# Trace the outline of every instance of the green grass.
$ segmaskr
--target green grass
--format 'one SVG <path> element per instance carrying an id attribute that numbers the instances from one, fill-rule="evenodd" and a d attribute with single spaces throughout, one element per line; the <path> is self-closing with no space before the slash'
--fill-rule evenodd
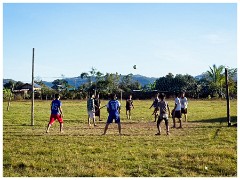
<path id="1" fill-rule="evenodd" d="M 106 120 L 108 114 L 105 108 L 101 111 L 103 121 L 99 122 L 97 127 L 88 127 L 87 122 L 86 101 L 63 101 L 64 121 L 64 134 L 59 134 L 59 125 L 56 121 L 51 128 L 49 134 L 45 133 L 46 127 L 48 123 L 50 114 L 50 101 L 35 101 L 35 125 L 31 127 L 31 101 L 11 102 L 10 111 L 6 111 L 7 107 L 7 102 L 3 102 L 3 177 L 93 177 L 198 177 L 237 177 L 237 128 L 233 127 L 227 127 L 226 116 L 226 102 L 217 100 L 207 101 L 190 101 L 188 111 L 189 119 L 189 123 L 183 122 L 183 129 L 170 129 L 170 136 L 165 135 L 164 123 L 162 127 L 163 132 L 161 136 L 155 136 L 156 130 L 156 126 L 151 115 L 153 109 L 148 109 L 153 101 L 141 101 L 135 100 L 134 103 L 135 108 L 132 115 L 132 120 L 127 120 L 125 115 L 124 102 L 123 102 L 121 116 L 123 136 L 119 136 L 116 123 L 111 124 L 106 136 L 101 136 Z M 233 123 L 237 121 L 237 101 L 231 101 L 231 114 Z M 169 102 L 171 110 L 173 107 L 173 99 L 170 99 Z M 101 105 L 105 105 L 108 101 L 103 101 Z M 172 126 L 172 120 L 170 117 L 170 126 Z"/>

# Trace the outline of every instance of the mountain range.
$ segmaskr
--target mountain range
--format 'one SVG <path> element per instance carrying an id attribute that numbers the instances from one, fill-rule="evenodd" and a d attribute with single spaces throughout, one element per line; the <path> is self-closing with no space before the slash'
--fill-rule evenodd
<path id="1" fill-rule="evenodd" d="M 133 75 L 132 77 L 134 81 L 138 81 L 141 85 L 142 86 L 147 85 L 154 82 L 158 78 L 142 76 L 143 75 Z M 80 78 L 82 77 L 74 77 L 70 78 L 64 78 L 68 83 L 70 85 L 74 87 L 78 87 L 83 84 L 87 82 L 87 80 L 85 79 Z M 53 86 L 52 82 L 47 81 L 43 81 L 43 82 L 46 86 L 51 87 Z M 6 82 L 7 84 L 10 80 L 14 81 L 15 80 L 9 79 L 3 79 L 3 86 Z M 122 75 L 120 78 L 123 77 Z M 29 83 L 31 83 L 30 81 Z"/>
<path id="2" fill-rule="evenodd" d="M 154 81 L 159 78 L 152 77 L 148 77 L 140 75 L 133 75 L 132 77 L 134 81 L 138 81 L 141 85 L 142 86 L 144 86 L 154 82 Z M 82 77 L 74 77 L 70 78 L 64 78 L 68 83 L 70 85 L 77 88 L 78 87 L 83 84 L 87 82 L 87 80 L 85 79 L 80 78 Z M 52 82 L 44 81 L 43 82 L 46 86 L 51 87 L 53 86 Z M 9 79 L 3 79 L 3 86 L 6 82 L 7 84 L 10 80 L 14 81 L 15 80 Z M 203 75 L 199 75 L 194 77 L 199 80 L 204 77 L 203 76 Z M 237 75 L 233 78 L 237 83 Z M 122 75 L 121 74 L 120 79 L 124 76 Z M 32 83 L 30 82 L 29 82 L 30 84 Z"/>
<path id="3" fill-rule="evenodd" d="M 138 81 L 141 85 L 142 86 L 146 85 L 150 83 L 153 83 L 157 78 L 152 77 L 148 77 L 140 75 L 134 75 L 132 76 L 133 80 L 134 81 Z M 78 87 L 83 84 L 87 82 L 87 80 L 85 79 L 80 78 L 82 77 L 74 77 L 72 78 L 65 78 L 65 79 L 68 83 L 70 85 L 74 87 Z M 53 86 L 52 82 L 43 81 L 44 84 L 50 87 L 52 87 Z M 122 77 L 124 76 L 120 76 L 120 78 Z"/>

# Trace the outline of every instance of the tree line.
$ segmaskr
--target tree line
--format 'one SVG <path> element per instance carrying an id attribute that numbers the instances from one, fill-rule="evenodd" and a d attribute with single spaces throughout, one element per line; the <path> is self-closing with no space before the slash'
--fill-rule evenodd
<path id="1" fill-rule="evenodd" d="M 87 80 L 78 87 L 71 86 L 66 79 L 57 79 L 52 82 L 52 87 L 50 88 L 45 85 L 42 80 L 34 80 L 38 84 L 42 87 L 40 92 L 36 92 L 36 97 L 42 99 L 51 99 L 55 93 L 60 93 L 62 99 L 84 99 L 88 97 L 90 93 L 100 93 L 101 98 L 108 98 L 110 93 L 115 93 L 125 98 L 131 94 L 133 94 L 136 99 L 147 99 L 152 97 L 157 92 L 164 92 L 168 97 L 172 96 L 176 93 L 185 91 L 188 97 L 195 98 L 224 98 L 226 93 L 225 84 L 225 77 L 224 73 L 225 67 L 221 65 L 219 66 L 214 65 L 202 74 L 201 78 L 197 79 L 189 74 L 184 75 L 178 74 L 174 76 L 171 72 L 165 76 L 160 77 L 153 83 L 143 86 L 137 81 L 133 79 L 133 74 L 130 74 L 122 76 L 117 73 L 106 73 L 105 75 L 96 69 L 92 67 L 89 72 L 83 72 L 80 74 L 80 78 Z M 229 79 L 229 89 L 230 97 L 237 98 L 237 68 L 228 69 Z M 21 82 L 10 81 L 4 85 L 3 94 L 4 98 L 8 97 L 13 89 L 18 89 L 24 84 Z"/>

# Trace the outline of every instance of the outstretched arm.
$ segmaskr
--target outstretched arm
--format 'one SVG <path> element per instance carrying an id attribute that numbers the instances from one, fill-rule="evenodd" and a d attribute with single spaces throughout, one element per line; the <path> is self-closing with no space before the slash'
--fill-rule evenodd
<path id="1" fill-rule="evenodd" d="M 154 104 L 153 102 L 149 109 L 151 109 L 151 108 Z"/>

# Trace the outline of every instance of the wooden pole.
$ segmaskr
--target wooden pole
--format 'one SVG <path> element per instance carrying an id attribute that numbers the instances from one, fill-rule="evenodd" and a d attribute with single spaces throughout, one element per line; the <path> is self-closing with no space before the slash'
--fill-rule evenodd
<path id="1" fill-rule="evenodd" d="M 226 67 L 225 70 L 225 77 L 226 89 L 226 93 L 227 107 L 227 115 L 228 127 L 232 126 L 231 125 L 230 109 L 230 105 L 229 94 L 228 79 L 228 71 Z"/>
<path id="2" fill-rule="evenodd" d="M 34 48 L 33 48 L 32 63 L 32 100 L 31 115 L 31 125 L 34 126 Z"/>

